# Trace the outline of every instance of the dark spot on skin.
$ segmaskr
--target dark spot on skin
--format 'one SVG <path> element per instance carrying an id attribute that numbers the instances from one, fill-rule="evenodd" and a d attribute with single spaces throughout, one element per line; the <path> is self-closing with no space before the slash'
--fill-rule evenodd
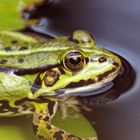
<path id="1" fill-rule="evenodd" d="M 21 51 L 28 50 L 28 47 L 21 47 L 19 50 Z"/>
<path id="2" fill-rule="evenodd" d="M 106 61 L 107 61 L 106 57 L 100 57 L 99 60 L 100 63 L 102 63 Z"/>
<path id="3" fill-rule="evenodd" d="M 11 43 L 13 44 L 17 44 L 19 42 L 16 40 L 12 40 Z"/>
<path id="4" fill-rule="evenodd" d="M 48 103 L 48 108 L 50 116 L 52 116 L 54 113 L 54 107 L 56 103 L 57 102 L 51 101 Z"/>
<path id="5" fill-rule="evenodd" d="M 43 120 L 46 122 L 48 122 L 50 119 L 47 115 Z"/>
<path id="6" fill-rule="evenodd" d="M 54 138 L 58 140 L 63 140 L 63 136 L 64 132 L 63 131 L 59 131 L 55 133 L 53 137 Z"/>
<path id="7" fill-rule="evenodd" d="M 6 64 L 8 62 L 6 61 L 8 60 L 4 59 L 0 61 L 0 64 Z"/>
<path id="8" fill-rule="evenodd" d="M 36 99 L 34 99 L 22 98 L 21 100 L 17 100 L 15 101 L 15 105 L 17 105 L 17 106 L 26 102 L 32 102 L 40 103 L 44 103 L 48 102 L 46 103 L 51 104 L 49 105 L 53 107 L 54 106 L 56 102 L 46 98 L 47 97 L 43 97 L 41 96 Z M 43 113 L 43 111 L 40 111 L 40 113 Z"/>
<path id="9" fill-rule="evenodd" d="M 15 105 L 17 106 L 26 102 L 29 101 L 27 98 L 22 98 L 24 99 L 18 100 L 15 101 Z"/>
<path id="10" fill-rule="evenodd" d="M 89 39 L 89 40 L 86 41 L 89 43 L 93 42 Z"/>
<path id="11" fill-rule="evenodd" d="M 98 77 L 98 81 L 100 81 L 104 79 L 106 77 L 111 73 L 115 71 L 116 69 L 117 68 L 112 68 L 112 70 L 110 70 L 104 73 L 99 75 Z"/>
<path id="12" fill-rule="evenodd" d="M 43 97 L 39 97 L 36 99 L 32 99 L 24 98 L 20 100 L 16 100 L 15 102 L 15 106 L 16 104 L 17 106 L 23 104 L 27 102 L 31 102 L 42 103 L 46 103 L 46 102 L 51 105 L 56 105 L 54 104 L 57 103 L 48 99 L 47 100 L 45 96 L 45 98 Z M 52 106 L 52 107 L 53 107 L 54 106 Z"/>
<path id="13" fill-rule="evenodd" d="M 29 81 L 29 85 L 32 85 L 32 83 L 33 82 Z"/>
<path id="14" fill-rule="evenodd" d="M 56 63 L 56 64 L 51 65 L 53 64 L 48 64 L 41 67 L 31 68 L 28 69 L 24 68 L 19 68 L 5 67 L 0 67 L 0 72 L 4 72 L 8 74 L 8 73 L 12 71 L 14 74 L 19 76 L 26 75 L 26 74 L 30 75 L 38 73 L 42 73 L 46 71 L 48 69 L 55 68 L 56 67 L 60 67 L 61 64 Z"/>
<path id="15" fill-rule="evenodd" d="M 73 82 L 66 86 L 66 88 L 69 88 L 80 87 L 88 85 L 95 83 L 95 80 L 91 79 L 87 79 L 89 80 L 81 80 L 78 82 Z"/>
<path id="16" fill-rule="evenodd" d="M 6 100 L 0 100 L 0 104 L 2 104 L 0 107 L 0 113 L 8 112 L 4 110 L 6 109 L 9 110 L 11 112 L 17 113 L 18 112 L 18 108 L 14 107 L 12 107 L 10 106 L 8 101 Z"/>
<path id="17" fill-rule="evenodd" d="M 119 63 L 115 62 L 113 62 L 113 66 L 114 65 L 117 67 L 119 67 Z"/>
<path id="18" fill-rule="evenodd" d="M 29 109 L 29 106 L 27 104 L 23 104 L 21 105 L 22 107 L 22 111 L 25 111 Z"/>
<path id="19" fill-rule="evenodd" d="M 40 77 L 40 73 L 35 80 L 31 88 L 31 90 L 33 94 L 38 91 L 41 87 L 42 81 Z"/>
<path id="20" fill-rule="evenodd" d="M 9 52 L 13 50 L 9 47 L 5 47 L 4 50 L 7 52 Z"/>
<path id="21" fill-rule="evenodd" d="M 65 72 L 61 66 L 59 66 L 58 69 L 61 75 L 64 74 L 65 74 Z M 61 63 L 62 65 L 62 62 Z"/>
<path id="22" fill-rule="evenodd" d="M 41 120 L 42 120 L 43 116 L 39 116 L 38 119 Z"/>
<path id="23" fill-rule="evenodd" d="M 80 40 L 75 39 L 72 40 L 72 41 L 77 44 L 81 43 L 78 41 Z"/>
<path id="24" fill-rule="evenodd" d="M 40 114 L 43 114 L 43 110 L 40 110 Z"/>
<path id="25" fill-rule="evenodd" d="M 18 61 L 19 63 L 23 63 L 24 61 L 24 59 L 19 59 Z"/>

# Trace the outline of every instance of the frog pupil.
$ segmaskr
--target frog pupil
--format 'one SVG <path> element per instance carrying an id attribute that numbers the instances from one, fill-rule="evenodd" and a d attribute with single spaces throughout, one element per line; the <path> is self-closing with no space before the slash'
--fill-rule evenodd
<path id="1" fill-rule="evenodd" d="M 81 62 L 81 58 L 79 57 L 78 57 L 74 56 L 76 57 L 72 57 L 69 59 L 69 63 L 74 64 L 72 65 L 76 65 L 80 63 Z"/>

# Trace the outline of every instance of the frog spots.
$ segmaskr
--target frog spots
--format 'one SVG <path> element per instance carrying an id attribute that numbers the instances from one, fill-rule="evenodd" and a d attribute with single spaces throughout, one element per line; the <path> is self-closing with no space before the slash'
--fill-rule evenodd
<path id="1" fill-rule="evenodd" d="M 53 139 L 64 140 L 64 139 L 71 140 L 82 140 L 82 139 L 78 137 L 66 132 L 67 131 L 61 130 L 57 130 L 53 135 Z"/>
<path id="2" fill-rule="evenodd" d="M 40 73 L 35 80 L 31 88 L 31 90 L 33 94 L 38 91 L 41 87 L 42 83 L 42 81 L 40 77 Z"/>
<path id="3" fill-rule="evenodd" d="M 56 110 L 55 109 L 57 108 L 58 104 L 57 102 L 49 100 L 48 103 L 48 112 L 51 117 L 54 115 Z"/>
<path id="4" fill-rule="evenodd" d="M 6 64 L 8 61 L 6 59 L 2 59 L 0 62 L 0 64 Z"/>
<path id="5" fill-rule="evenodd" d="M 12 50 L 12 48 L 10 47 L 6 47 L 3 49 L 7 52 L 11 52 Z"/>
<path id="6" fill-rule="evenodd" d="M 112 68 L 112 69 L 108 71 L 103 73 L 103 74 L 98 75 L 98 81 L 100 81 L 107 77 L 108 76 L 112 73 L 116 71 L 116 68 Z"/>
<path id="7" fill-rule="evenodd" d="M 53 85 L 58 81 L 60 73 L 58 69 L 50 69 L 46 71 L 44 78 L 44 82 L 46 86 L 52 86 Z"/>
<path id="8" fill-rule="evenodd" d="M 23 63 L 24 61 L 24 59 L 20 58 L 19 60 L 18 58 L 18 63 Z"/>
<path id="9" fill-rule="evenodd" d="M 77 82 L 71 82 L 68 86 L 67 84 L 66 88 L 74 88 L 86 86 L 92 84 L 96 82 L 95 80 L 90 78 L 91 79 L 85 80 L 81 80 Z"/>
<path id="10" fill-rule="evenodd" d="M 23 46 L 19 48 L 19 51 L 23 51 L 28 50 L 28 47 L 27 46 Z"/>
<path id="11" fill-rule="evenodd" d="M 11 43 L 14 45 L 18 43 L 18 41 L 16 40 L 11 40 Z"/>
<path id="12" fill-rule="evenodd" d="M 73 39 L 71 38 L 70 40 L 75 43 L 78 44 L 81 42 L 77 39 Z"/>
<path id="13" fill-rule="evenodd" d="M 53 135 L 53 139 L 63 140 L 64 131 L 60 131 L 62 130 L 55 132 L 54 137 Z"/>
<path id="14" fill-rule="evenodd" d="M 115 62 L 113 62 L 113 65 L 117 67 L 119 67 L 119 63 Z"/>
<path id="15" fill-rule="evenodd" d="M 9 46 L 3 46 L 2 49 L 3 51 L 8 52 L 12 52 L 14 50 Z"/>
<path id="16" fill-rule="evenodd" d="M 5 100 L 0 100 L 0 105 L 1 103 L 0 108 L 0 113 L 12 112 L 15 113 L 18 111 L 18 108 L 14 107 L 11 107 L 9 103 L 9 101 Z"/>

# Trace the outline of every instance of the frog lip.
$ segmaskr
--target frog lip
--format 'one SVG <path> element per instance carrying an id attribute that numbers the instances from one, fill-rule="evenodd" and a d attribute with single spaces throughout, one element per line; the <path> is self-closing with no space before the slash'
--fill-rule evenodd
<path id="1" fill-rule="evenodd" d="M 56 96 L 59 98 L 63 97 L 78 96 L 91 96 L 100 94 L 112 88 L 113 87 L 113 83 L 112 81 L 117 77 L 118 73 L 118 71 L 117 71 L 113 73 L 104 79 L 98 82 L 90 84 L 85 86 L 70 88 L 57 89 L 55 92 L 56 92 Z"/>
<path id="2" fill-rule="evenodd" d="M 104 84 L 101 86 L 97 88 L 96 89 L 91 87 L 93 84 L 89 85 L 91 86 L 86 86 L 78 88 L 77 88 L 73 90 L 73 88 L 69 88 L 61 89 L 56 90 L 57 96 L 59 98 L 73 96 L 84 96 L 82 97 L 88 96 L 100 94 L 112 88 L 113 84 L 112 82 L 107 82 L 109 83 Z"/>

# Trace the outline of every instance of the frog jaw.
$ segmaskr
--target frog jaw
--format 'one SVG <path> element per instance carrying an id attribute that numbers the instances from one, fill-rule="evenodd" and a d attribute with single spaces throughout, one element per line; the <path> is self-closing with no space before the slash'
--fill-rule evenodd
<path id="1" fill-rule="evenodd" d="M 67 71 L 60 73 L 60 69 L 58 68 L 53 68 L 48 72 L 55 71 L 60 74 L 56 75 L 53 72 L 53 76 L 59 76 L 59 77 L 55 79 L 58 80 L 51 85 L 47 86 L 46 86 L 44 81 L 42 84 L 42 86 L 36 93 L 37 96 L 51 96 L 61 98 L 61 97 L 70 96 L 84 96 L 95 95 L 101 93 L 102 93 L 108 90 L 113 86 L 112 81 L 113 80 L 116 78 L 120 71 L 121 66 L 121 62 L 116 60 L 115 62 L 119 65 L 117 65 L 109 61 L 103 62 L 105 63 L 97 64 L 100 62 L 90 62 L 80 71 L 76 73 L 74 73 Z M 82 81 L 81 87 L 80 88 L 79 83 Z M 47 74 L 43 74 L 41 79 Z M 73 83 L 74 87 L 70 85 Z"/>
<path id="2" fill-rule="evenodd" d="M 69 88 L 65 88 L 59 89 L 55 91 L 56 93 L 56 95 L 58 98 L 72 96 L 88 96 L 100 94 L 110 89 L 111 87 L 112 89 L 113 83 L 112 81 L 118 76 L 119 70 L 118 68 L 118 71 L 116 71 L 104 79 L 95 83 L 92 83 L 84 86 L 72 88 L 73 87 Z M 84 81 L 85 83 L 88 81 Z"/>

